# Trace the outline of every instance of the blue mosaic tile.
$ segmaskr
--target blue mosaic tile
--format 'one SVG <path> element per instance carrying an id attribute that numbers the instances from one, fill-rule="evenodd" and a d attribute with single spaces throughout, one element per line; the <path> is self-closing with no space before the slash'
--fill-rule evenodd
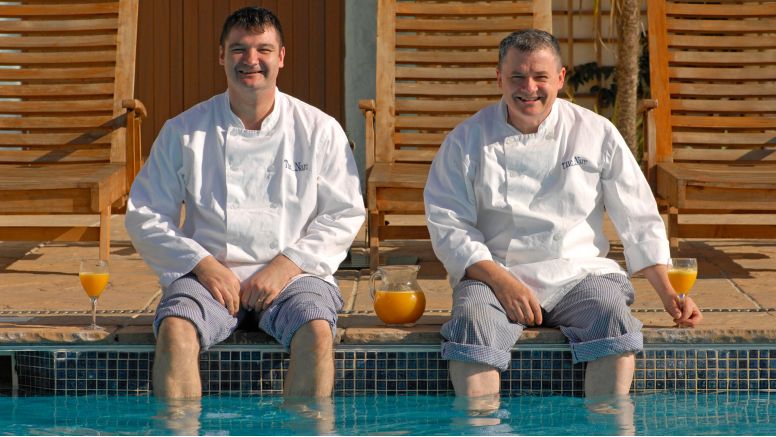
<path id="1" fill-rule="evenodd" d="M 733 390 L 772 390 L 776 376 L 776 349 L 750 350 L 733 350 L 651 349 L 637 354 L 633 390 L 638 391 L 659 389 L 696 391 Z M 56 352 L 16 353 L 20 387 L 44 392 L 48 390 L 58 393 L 96 392 L 117 393 L 140 393 L 149 391 L 153 354 L 149 352 Z M 341 392 L 395 392 L 442 393 L 450 391 L 446 362 L 440 358 L 438 352 L 384 352 L 376 351 L 344 352 L 334 351 L 338 380 L 336 387 Z M 201 355 L 200 365 L 204 391 L 211 393 L 226 392 L 281 393 L 289 356 L 285 352 L 237 351 L 211 351 Z M 510 369 L 502 374 L 505 391 L 546 391 L 575 395 L 583 393 L 585 364 L 572 365 L 570 351 L 521 350 L 513 352 Z"/>

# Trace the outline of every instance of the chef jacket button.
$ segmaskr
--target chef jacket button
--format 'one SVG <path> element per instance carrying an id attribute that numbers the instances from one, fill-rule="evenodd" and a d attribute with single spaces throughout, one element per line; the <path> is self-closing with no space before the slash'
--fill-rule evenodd
<path id="1" fill-rule="evenodd" d="M 271 173 L 274 172 L 274 168 L 270 166 L 271 167 L 267 167 L 267 172 Z"/>
<path id="2" fill-rule="evenodd" d="M 278 246 L 277 242 L 274 241 L 270 243 L 269 247 L 272 249 L 277 249 Z"/>
<path id="3" fill-rule="evenodd" d="M 280 206 L 276 203 L 271 203 L 270 206 L 271 209 L 276 209 Z"/>
<path id="4" fill-rule="evenodd" d="M 562 236 L 559 234 L 554 234 L 556 235 L 552 235 L 554 236 L 552 237 L 554 241 L 558 241 L 561 240 Z"/>

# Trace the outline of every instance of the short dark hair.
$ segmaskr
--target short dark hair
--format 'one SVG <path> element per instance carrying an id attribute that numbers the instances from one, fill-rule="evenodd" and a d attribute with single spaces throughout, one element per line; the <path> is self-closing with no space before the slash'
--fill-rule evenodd
<path id="1" fill-rule="evenodd" d="M 227 17 L 224 23 L 220 38 L 220 44 L 223 48 L 226 39 L 231 29 L 237 27 L 252 31 L 263 32 L 269 27 L 274 27 L 279 38 L 280 47 L 284 47 L 284 38 L 281 23 L 275 14 L 268 9 L 259 7 L 245 7 L 235 11 Z"/>
<path id="2" fill-rule="evenodd" d="M 510 48 L 514 48 L 521 52 L 530 53 L 545 49 L 549 49 L 556 56 L 559 66 L 563 66 L 560 46 L 556 38 L 551 34 L 545 31 L 537 29 L 525 29 L 513 32 L 502 40 L 499 47 L 499 56 L 498 65 L 501 66 L 502 62 Z"/>

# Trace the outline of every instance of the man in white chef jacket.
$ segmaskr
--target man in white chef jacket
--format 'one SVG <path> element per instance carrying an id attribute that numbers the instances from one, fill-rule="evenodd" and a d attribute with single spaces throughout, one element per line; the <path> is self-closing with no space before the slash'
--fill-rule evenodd
<path id="1" fill-rule="evenodd" d="M 333 276 L 365 218 L 357 171 L 345 133 L 334 119 L 315 108 L 276 89 L 277 74 L 283 66 L 285 52 L 281 23 L 268 9 L 248 7 L 234 12 L 224 23 L 218 57 L 227 77 L 227 91 L 195 106 L 165 123 L 131 189 L 125 225 L 138 251 L 159 276 L 163 292 L 153 325 L 157 340 L 153 372 L 154 394 L 169 398 L 194 398 L 202 396 L 197 354 L 228 337 L 248 313 L 258 314 L 259 326 L 290 350 L 290 364 L 285 380 L 284 395 L 326 397 L 331 395 L 334 375 L 332 343 L 342 299 Z M 182 202 L 185 206 L 185 222 L 179 227 Z"/>
<path id="2" fill-rule="evenodd" d="M 634 371 L 634 353 L 643 348 L 641 324 L 628 310 L 635 293 L 626 275 L 616 262 L 605 257 L 610 246 L 601 226 L 605 209 L 621 236 L 629 274 L 643 273 L 660 297 L 666 311 L 682 326 L 695 326 L 703 317 L 691 298 L 679 299 L 668 281 L 666 265 L 670 257 L 664 226 L 647 182 L 622 137 L 608 120 L 572 103 L 556 98 L 565 81 L 558 41 L 545 31 L 516 31 L 501 42 L 496 78 L 503 95 L 500 102 L 485 108 L 456 127 L 446 138 L 432 165 L 424 194 L 427 220 L 435 253 L 445 266 L 454 289 L 452 319 L 442 327 L 442 356 L 448 360 L 451 378 L 457 395 L 473 397 L 498 395 L 500 384 L 499 372 L 509 366 L 511 348 L 526 326 L 558 326 L 570 341 L 573 362 L 587 362 L 585 395 L 628 394 Z"/>

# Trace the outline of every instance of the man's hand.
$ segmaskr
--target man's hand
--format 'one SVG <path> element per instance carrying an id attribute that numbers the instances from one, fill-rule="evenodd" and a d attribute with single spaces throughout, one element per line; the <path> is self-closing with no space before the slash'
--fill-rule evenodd
<path id="1" fill-rule="evenodd" d="M 497 298 L 504 308 L 509 319 L 517 322 L 526 326 L 538 326 L 543 323 L 540 303 L 533 293 L 524 285 L 516 279 L 506 284 L 494 287 L 493 290 Z"/>
<path id="2" fill-rule="evenodd" d="M 667 267 L 664 265 L 654 265 L 641 270 L 658 294 L 666 311 L 677 325 L 685 327 L 693 327 L 702 321 L 703 316 L 700 310 L 690 297 L 686 297 L 682 299 L 678 296 L 668 280 Z"/>
<path id="3" fill-rule="evenodd" d="M 239 309 L 239 300 L 240 282 L 236 275 L 227 267 L 222 264 L 212 256 L 208 256 L 200 261 L 192 271 L 197 277 L 197 278 L 220 304 L 224 305 L 231 315 L 235 315 Z"/>
<path id="4" fill-rule="evenodd" d="M 253 274 L 250 278 L 243 283 L 240 289 L 240 302 L 245 309 L 260 311 L 266 309 L 293 277 L 303 272 L 296 264 L 281 254 L 276 256 L 267 266 Z"/>
<path id="5" fill-rule="evenodd" d="M 526 326 L 538 326 L 543 323 L 540 303 L 532 291 L 510 273 L 491 261 L 483 261 L 474 264 L 467 269 L 467 277 L 482 281 L 489 285 L 504 309 L 509 320 L 517 322 Z"/>
<path id="6" fill-rule="evenodd" d="M 686 327 L 694 327 L 703 320 L 703 316 L 699 309 L 692 299 L 688 296 L 686 296 L 681 300 L 679 296 L 675 295 L 666 297 L 665 300 L 661 294 L 661 300 L 663 300 L 664 309 L 673 317 L 673 321 L 679 326 Z"/>

